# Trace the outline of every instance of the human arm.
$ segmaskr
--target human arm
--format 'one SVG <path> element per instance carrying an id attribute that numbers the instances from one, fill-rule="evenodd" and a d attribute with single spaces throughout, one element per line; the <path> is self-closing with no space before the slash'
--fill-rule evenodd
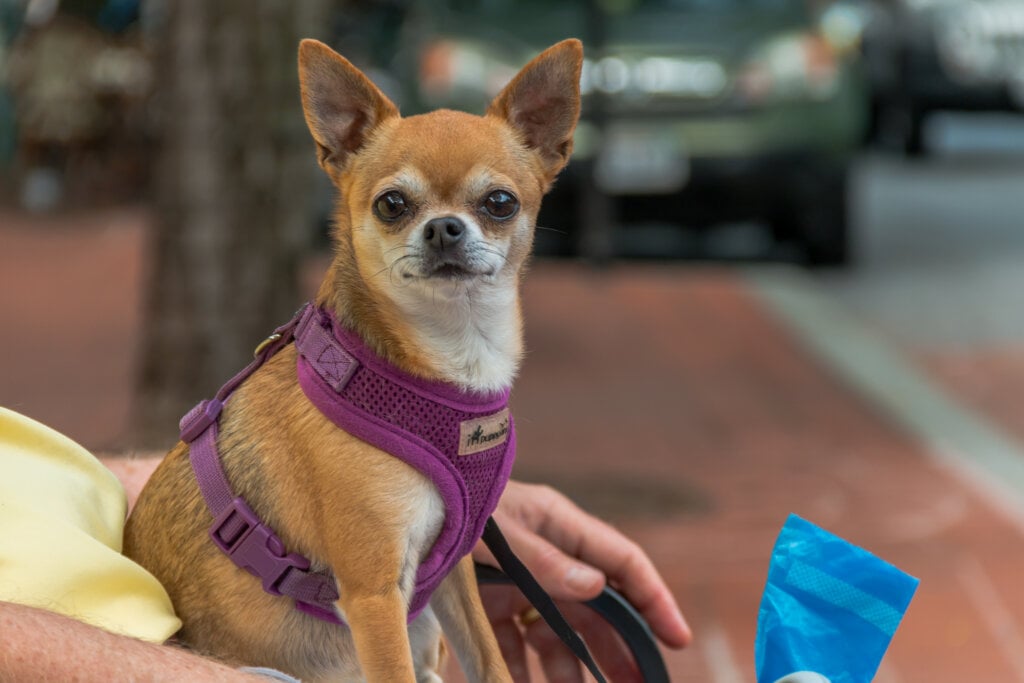
<path id="1" fill-rule="evenodd" d="M 171 645 L 163 645 L 113 633 L 51 611 L 0 601 L 0 638 L 4 654 L 0 659 L 0 680 L 61 680 L 103 683 L 124 678 L 126 671 L 135 681 L 183 681 L 241 683 L 265 681 L 274 676 L 241 672 L 214 660 Z M 134 503 L 139 493 L 161 460 L 157 455 L 137 458 L 102 457 L 101 461 L 116 475 L 124 488 L 130 505 Z"/>
<path id="2" fill-rule="evenodd" d="M 0 658 L 0 681 L 77 681 L 81 683 L 104 683 L 124 679 L 127 671 L 133 680 L 157 683 L 161 681 L 198 681 L 214 683 L 266 683 L 266 679 L 237 671 L 217 662 L 171 646 L 159 645 L 112 633 L 53 612 L 12 603 L 0 602 L 0 638 L 3 654 Z"/>
<path id="3" fill-rule="evenodd" d="M 613 680 L 635 680 L 636 672 L 627 653 L 615 643 L 610 627 L 592 612 L 576 603 L 596 597 L 608 581 L 618 588 L 642 614 L 658 638 L 667 646 L 677 649 L 686 646 L 692 638 L 691 632 L 667 586 L 648 556 L 639 546 L 611 526 L 582 510 L 563 495 L 547 486 L 510 481 L 494 516 L 515 551 L 553 598 L 563 601 L 561 606 L 570 620 L 591 644 L 591 648 Z M 518 591 L 502 587 L 485 587 L 482 591 L 486 608 L 516 680 L 527 680 L 523 644 L 528 644 L 539 654 L 549 680 L 580 681 L 579 666 L 546 625 L 539 622 L 520 628 L 515 619 L 530 607 Z M 473 555 L 477 561 L 495 566 L 494 557 L 479 543 Z"/>

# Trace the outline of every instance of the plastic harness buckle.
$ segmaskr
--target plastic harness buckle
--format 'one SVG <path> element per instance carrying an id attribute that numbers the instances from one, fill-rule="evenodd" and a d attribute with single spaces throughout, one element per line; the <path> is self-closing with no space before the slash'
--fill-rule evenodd
<path id="1" fill-rule="evenodd" d="M 310 566 L 308 559 L 296 553 L 285 554 L 284 544 L 271 529 L 264 524 L 242 498 L 236 497 L 230 506 L 219 515 L 210 528 L 210 535 L 213 541 L 236 565 L 261 579 L 264 590 L 272 595 L 282 595 L 279 586 L 291 569 L 308 571 Z"/>

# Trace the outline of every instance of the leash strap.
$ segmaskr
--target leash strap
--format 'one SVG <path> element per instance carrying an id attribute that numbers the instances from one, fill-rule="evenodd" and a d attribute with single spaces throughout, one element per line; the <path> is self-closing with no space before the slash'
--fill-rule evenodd
<path id="1" fill-rule="evenodd" d="M 587 668 L 599 683 L 607 682 L 583 640 L 567 621 L 551 598 L 512 550 L 492 516 L 485 523 L 482 539 L 497 561 L 503 571 L 516 585 L 532 605 L 560 639 Z"/>
<path id="2" fill-rule="evenodd" d="M 600 595 L 584 604 L 611 626 L 616 632 L 632 655 L 640 676 L 640 680 L 646 683 L 670 683 L 669 675 L 654 635 L 641 614 L 630 604 L 628 600 L 612 587 L 605 585 Z M 475 563 L 478 585 L 514 585 L 509 577 L 493 566 Z"/>

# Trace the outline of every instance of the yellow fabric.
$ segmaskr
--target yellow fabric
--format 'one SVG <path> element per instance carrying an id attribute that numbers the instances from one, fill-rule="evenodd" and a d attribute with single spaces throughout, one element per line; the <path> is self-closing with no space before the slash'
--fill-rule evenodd
<path id="1" fill-rule="evenodd" d="M 116 477 L 85 449 L 52 429 L 12 411 L 0 407 L 0 600 L 51 610 L 110 631 L 155 642 L 167 640 L 180 626 L 166 591 L 151 574 L 121 554 L 122 536 L 127 506 L 124 491 Z"/>

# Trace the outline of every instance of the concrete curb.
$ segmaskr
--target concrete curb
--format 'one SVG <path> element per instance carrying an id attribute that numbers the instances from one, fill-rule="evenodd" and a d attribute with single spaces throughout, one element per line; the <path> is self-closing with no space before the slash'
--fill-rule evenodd
<path id="1" fill-rule="evenodd" d="M 898 425 L 924 444 L 928 454 L 979 493 L 983 499 L 1003 513 L 1024 536 L 1024 448 L 1001 429 L 959 401 L 920 371 L 898 350 L 847 313 L 833 300 L 816 289 L 812 280 L 794 269 L 778 268 L 754 268 L 743 273 L 753 293 L 807 346 L 808 350 L 829 368 L 845 383 L 881 409 Z"/>

